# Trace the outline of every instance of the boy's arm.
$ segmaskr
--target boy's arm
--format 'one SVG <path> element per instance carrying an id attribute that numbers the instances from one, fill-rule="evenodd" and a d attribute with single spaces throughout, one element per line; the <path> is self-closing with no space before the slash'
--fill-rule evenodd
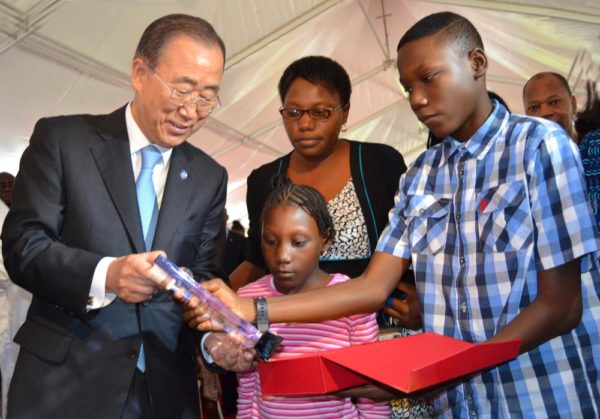
<path id="1" fill-rule="evenodd" d="M 538 273 L 538 294 L 532 303 L 521 312 L 508 324 L 494 336 L 489 341 L 500 341 L 518 338 L 522 340 L 521 353 L 526 352 L 555 337 L 568 332 L 579 324 L 582 313 L 582 305 L 580 263 L 580 259 L 575 259 L 560 266 Z"/>
<path id="2" fill-rule="evenodd" d="M 365 271 L 358 277 L 340 284 L 308 292 L 268 299 L 268 316 L 271 323 L 307 322 L 318 322 L 356 314 L 374 312 L 380 309 L 406 272 L 410 263 L 410 241 L 404 213 L 407 203 L 403 192 L 405 177 L 402 177 L 387 227 L 382 234 L 377 247 Z M 204 287 L 215 295 L 246 320 L 254 322 L 256 318 L 256 312 L 252 299 L 239 299 L 219 280 L 203 282 Z M 205 331 L 212 330 L 213 326 L 207 316 L 203 316 L 202 309 L 193 300 L 183 316 L 190 327 Z"/>
<path id="3" fill-rule="evenodd" d="M 411 263 L 409 259 L 405 259 L 381 252 L 376 251 L 364 273 L 358 277 L 342 283 L 312 291 L 268 298 L 268 314 L 270 323 L 313 322 L 318 322 L 348 316 L 354 314 L 375 312 L 381 308 Z M 203 287 L 215 295 L 242 317 L 253 324 L 256 320 L 256 312 L 252 298 L 243 298 L 239 297 L 221 281 L 217 279 L 203 282 Z M 184 319 L 190 327 L 203 331 L 207 331 L 215 329 L 197 299 L 192 299 L 184 312 Z"/>
<path id="4" fill-rule="evenodd" d="M 371 313 L 379 310 L 405 273 L 412 261 L 381 252 L 374 252 L 366 270 L 362 275 L 343 283 L 313 291 L 268 299 L 269 320 L 274 323 L 285 322 L 317 322 L 359 313 Z M 252 307 L 253 318 L 255 313 Z"/>

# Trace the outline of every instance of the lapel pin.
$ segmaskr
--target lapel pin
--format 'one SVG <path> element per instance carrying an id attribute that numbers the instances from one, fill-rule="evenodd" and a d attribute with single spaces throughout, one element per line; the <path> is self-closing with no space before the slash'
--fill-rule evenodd
<path id="1" fill-rule="evenodd" d="M 179 175 L 180 179 L 184 180 L 188 178 L 188 174 L 187 171 L 183 170 L 182 169 L 179 173 Z"/>

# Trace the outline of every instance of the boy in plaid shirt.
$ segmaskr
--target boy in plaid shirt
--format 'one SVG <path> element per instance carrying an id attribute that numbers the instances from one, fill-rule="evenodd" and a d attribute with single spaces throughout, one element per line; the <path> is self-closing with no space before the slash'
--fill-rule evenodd
<path id="1" fill-rule="evenodd" d="M 547 121 L 509 114 L 501 104 L 488 100 L 485 78 L 488 62 L 479 33 L 465 17 L 446 12 L 426 16 L 407 31 L 398 44 L 398 70 L 415 116 L 444 142 L 424 152 L 401 178 L 395 207 L 366 272 L 356 279 L 318 291 L 268 299 L 269 318 L 273 322 L 319 321 L 379 309 L 412 262 L 425 330 L 471 342 L 522 339 L 521 355 L 512 361 L 486 371 L 436 395 L 435 412 L 442 417 L 598 417 L 600 398 L 598 368 L 600 305 L 598 301 L 599 281 L 594 255 L 598 248 L 597 229 L 587 200 L 582 167 L 577 150 L 561 128 Z M 217 280 L 207 286 L 251 322 L 257 316 L 251 300 L 235 299 Z M 203 329 L 211 326 L 197 311 L 189 310 L 185 313 L 190 325 Z M 374 387 L 357 389 L 354 394 L 372 398 L 383 392 Z M 213 353 L 227 367 L 225 349 L 233 346 L 224 345 Z"/>

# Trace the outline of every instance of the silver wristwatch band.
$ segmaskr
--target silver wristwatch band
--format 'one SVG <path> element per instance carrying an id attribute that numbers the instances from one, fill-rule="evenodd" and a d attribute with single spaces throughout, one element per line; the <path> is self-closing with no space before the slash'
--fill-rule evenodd
<path id="1" fill-rule="evenodd" d="M 257 327 L 260 332 L 266 332 L 269 328 L 269 321 L 267 305 L 267 299 L 264 297 L 255 297 L 254 300 L 256 308 L 256 319 Z"/>

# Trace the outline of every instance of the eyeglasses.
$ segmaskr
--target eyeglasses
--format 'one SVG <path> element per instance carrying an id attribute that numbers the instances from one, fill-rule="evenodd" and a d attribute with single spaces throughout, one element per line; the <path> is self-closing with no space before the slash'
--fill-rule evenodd
<path id="1" fill-rule="evenodd" d="M 170 99 L 173 104 L 179 108 L 182 107 L 195 106 L 199 114 L 203 115 L 207 115 L 221 106 L 220 98 L 212 91 L 208 90 L 209 93 L 202 94 L 200 93 L 189 91 L 183 91 L 169 86 L 156 72 L 151 66 L 147 65 L 147 66 L 150 71 L 156 78 L 170 93 Z"/>
<path id="2" fill-rule="evenodd" d="M 297 120 L 301 118 L 306 112 L 312 120 L 324 120 L 329 119 L 335 110 L 343 106 L 342 104 L 338 104 L 337 106 L 329 108 L 325 107 L 313 108 L 308 109 L 294 108 L 280 108 L 279 111 L 283 118 L 289 120 Z"/>

